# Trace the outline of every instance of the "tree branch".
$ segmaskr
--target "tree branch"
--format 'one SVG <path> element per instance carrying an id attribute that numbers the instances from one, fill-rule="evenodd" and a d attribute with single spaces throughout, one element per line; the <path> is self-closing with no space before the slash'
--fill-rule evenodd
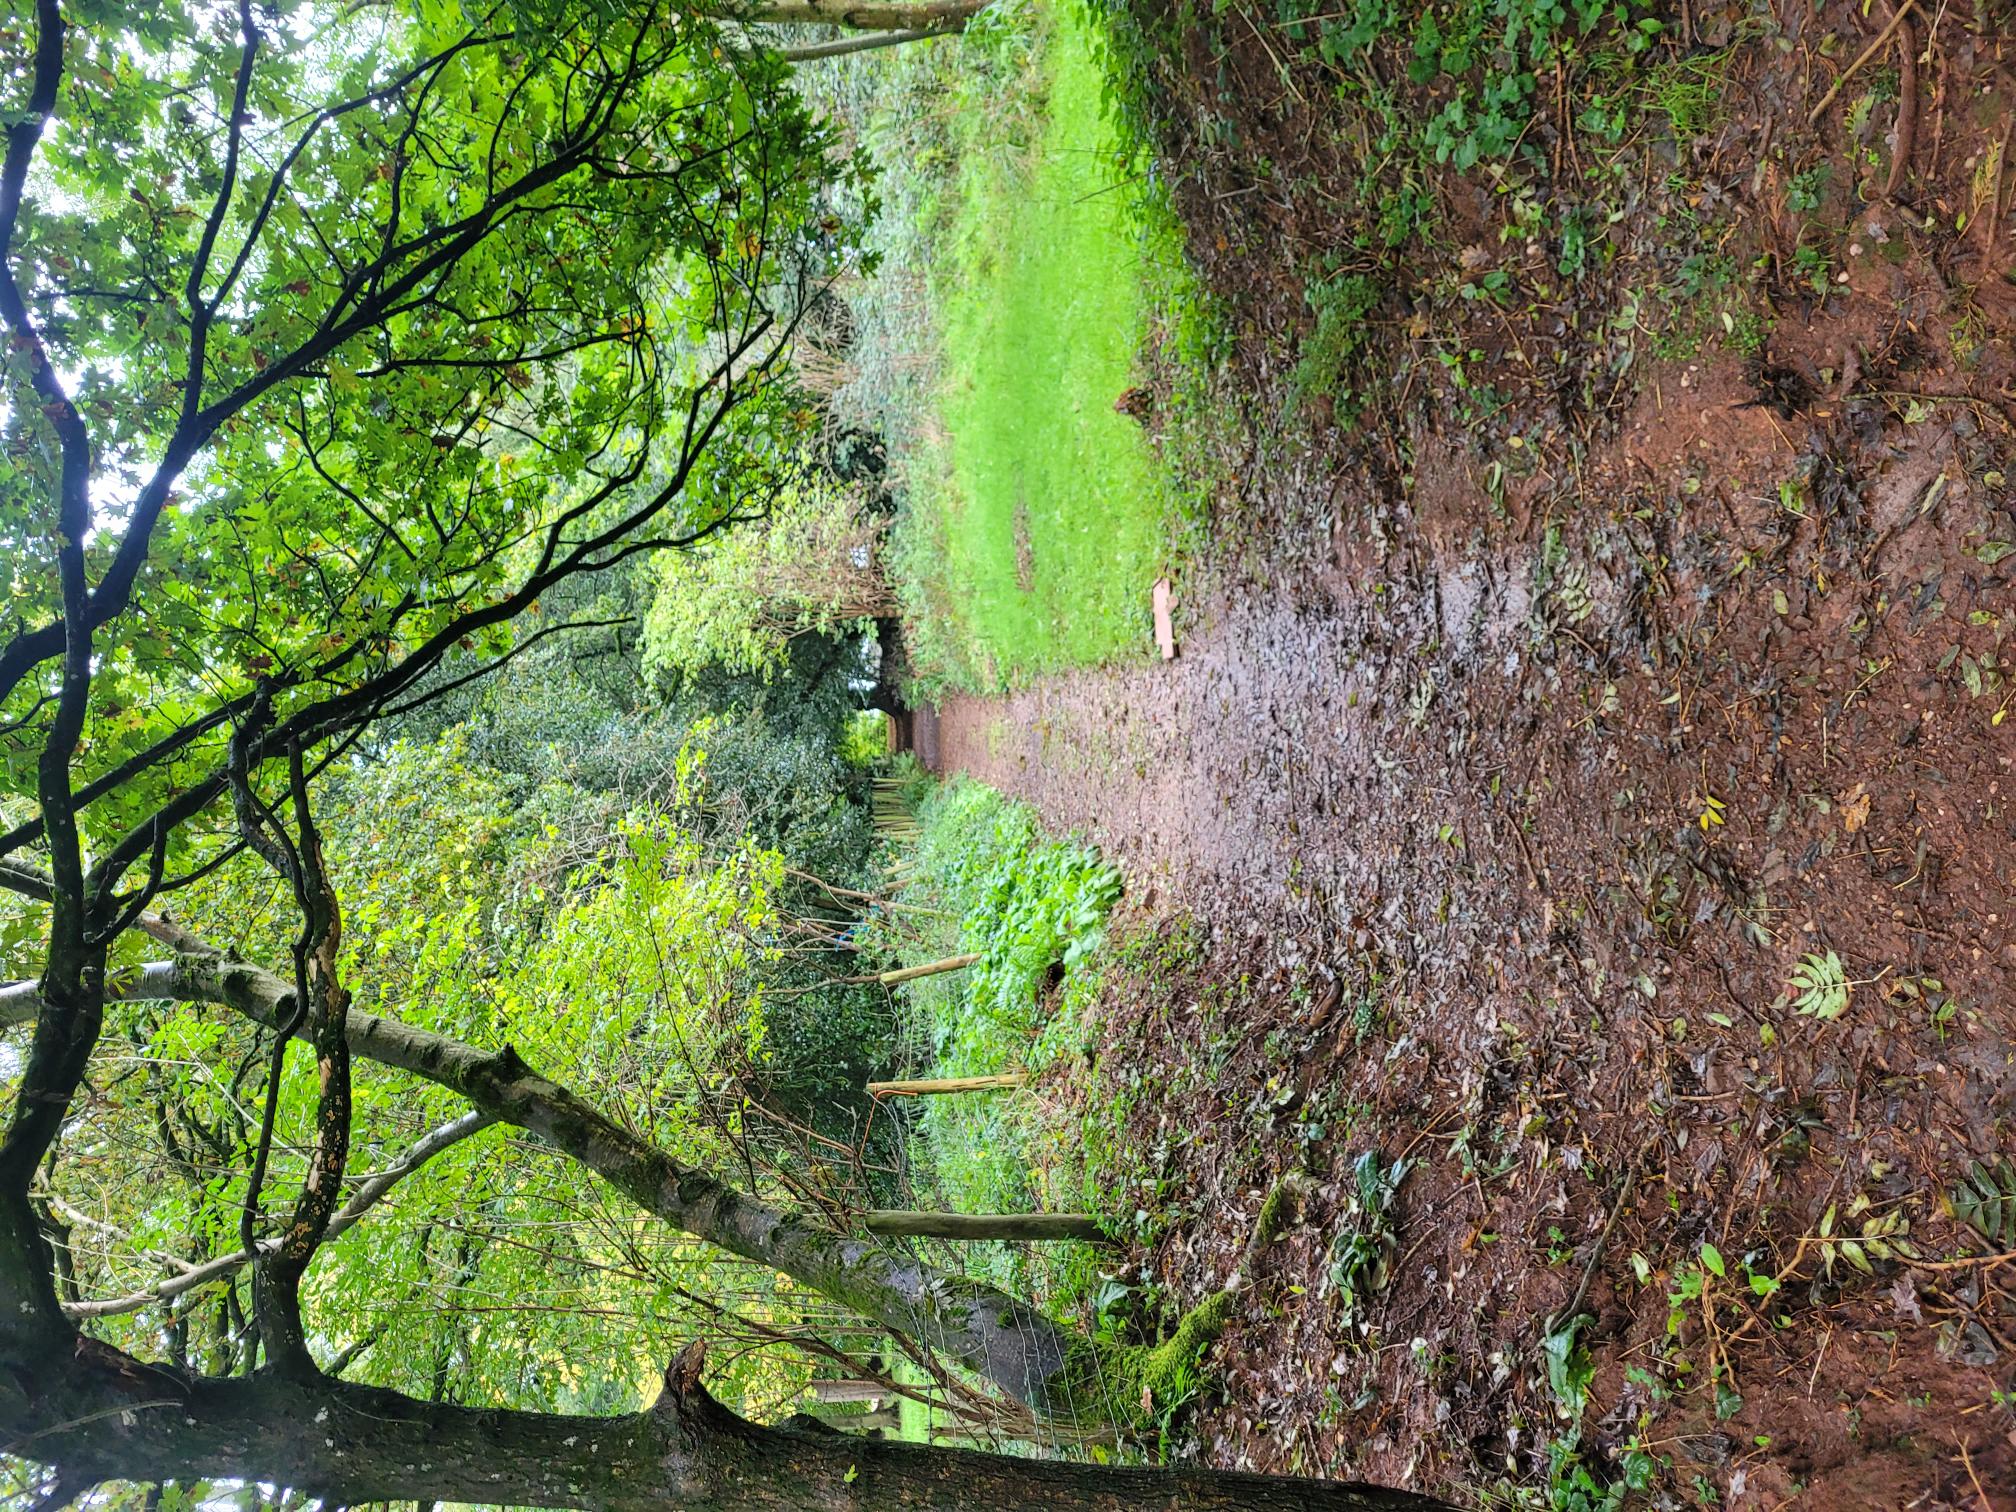
<path id="1" fill-rule="evenodd" d="M 487 1115 L 536 1135 L 596 1173 L 663 1222 L 736 1255 L 783 1272 L 860 1314 L 916 1337 L 1035 1409 L 1069 1407 L 1052 1399 L 1052 1380 L 1064 1366 L 1069 1332 L 1029 1305 L 979 1281 L 937 1272 L 899 1253 L 870 1246 L 767 1204 L 674 1157 L 603 1115 L 576 1093 L 535 1073 L 509 1045 L 492 1053 L 404 1023 L 351 1010 L 347 1019 L 347 1041 L 354 1054 L 456 1091 Z M 224 1004 L 261 1024 L 281 1024 L 296 1016 L 296 989 L 260 967 L 225 959 L 168 919 L 143 915 L 141 927 L 185 952 L 159 971 L 122 985 L 122 996 L 172 986 L 173 999 Z M 23 994 L 0 994 L 0 1009 L 20 1012 Z"/>
<path id="2" fill-rule="evenodd" d="M 862 1438 L 799 1426 L 768 1428 L 744 1421 L 714 1400 L 702 1383 L 703 1353 L 691 1345 L 671 1361 L 659 1400 L 639 1413 L 603 1418 L 455 1406 L 325 1377 L 293 1378 L 266 1369 L 241 1378 L 204 1378 L 145 1363 L 88 1340 L 47 1363 L 33 1397 L 0 1394 L 0 1451 L 59 1465 L 65 1477 L 131 1480 L 223 1479 L 285 1485 L 334 1505 L 395 1501 L 453 1501 L 640 1512 L 775 1512 L 789 1507 L 858 1512 L 899 1506 L 914 1512 L 968 1512 L 975 1507 L 1037 1507 L 1072 1512 L 1181 1507 L 1193 1512 L 1429 1512 L 1444 1504 L 1406 1492 L 1226 1472 L 1081 1464 Z"/>
<path id="3" fill-rule="evenodd" d="M 479 1110 L 471 1110 L 433 1129 L 416 1142 L 398 1162 L 360 1185 L 343 1208 L 330 1219 L 322 1243 L 331 1242 L 357 1223 L 398 1184 L 448 1148 L 493 1125 L 497 1120 Z M 270 1238 L 259 1245 L 256 1254 L 241 1250 L 211 1260 L 127 1296 L 65 1304 L 63 1310 L 71 1318 L 95 1318 L 125 1314 L 177 1298 L 236 1271 L 247 1264 L 278 1249 L 280 1240 Z M 141 983 L 133 993 L 137 997 L 159 986 L 159 981 Z M 23 986 L 34 984 L 20 984 L 0 990 L 0 1002 Z"/>

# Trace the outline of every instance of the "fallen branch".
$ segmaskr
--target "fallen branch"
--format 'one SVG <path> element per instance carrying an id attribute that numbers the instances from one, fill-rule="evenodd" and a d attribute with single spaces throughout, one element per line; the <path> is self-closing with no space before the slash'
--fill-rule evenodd
<path id="1" fill-rule="evenodd" d="M 1879 34 L 1849 66 L 1809 114 L 1809 126 L 1816 125 L 1819 118 L 1838 96 L 1850 78 L 1888 43 L 1891 37 L 1916 7 L 1917 0 L 1904 0 L 1883 30 Z"/>
<path id="2" fill-rule="evenodd" d="M 1565 1304 L 1543 1320 L 1542 1333 L 1547 1336 L 1559 1332 L 1579 1313 L 1601 1264 L 1607 1244 L 1624 1207 L 1633 1193 L 1647 1152 L 1641 1151 L 1626 1172 L 1608 1216 L 1589 1254 L 1574 1292 Z"/>

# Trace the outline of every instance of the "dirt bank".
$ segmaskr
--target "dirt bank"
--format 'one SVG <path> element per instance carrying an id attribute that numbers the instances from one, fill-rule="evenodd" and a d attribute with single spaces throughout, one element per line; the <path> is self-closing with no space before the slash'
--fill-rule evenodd
<path id="1" fill-rule="evenodd" d="M 1999 1250 L 1950 1213 L 1970 1162 L 2016 1148 L 2016 495 L 2006 303 L 1977 284 L 1979 248 L 1912 244 L 1898 257 L 1852 261 L 1826 301 L 1779 301 L 1762 351 L 1639 352 L 1627 387 L 1581 415 L 1519 387 L 1543 328 L 1513 322 L 1472 374 L 1520 396 L 1488 424 L 1458 427 L 1423 394 L 1303 445 L 1272 436 L 1235 509 L 1254 541 L 1191 579 L 1181 659 L 1083 674 L 940 709 L 939 756 L 1096 838 L 1129 867 L 1144 929 L 1185 913 L 1208 928 L 1202 957 L 1161 980 L 1117 984 L 1103 1066 L 1134 1062 L 1169 1088 L 1132 1115 L 1194 1215 L 1145 1257 L 1158 1279 L 1188 1299 L 1223 1273 L 1266 1184 L 1307 1152 L 1319 1191 L 1225 1354 L 1225 1403 L 1202 1412 L 1200 1450 L 1219 1461 L 1357 1475 L 1444 1489 L 1547 1480 L 1546 1446 L 1566 1431 L 1541 1367 L 1540 1326 L 1590 1272 L 1581 1333 L 1595 1371 L 1581 1453 L 1600 1481 L 1633 1437 L 1664 1462 L 1660 1493 L 1679 1505 L 1992 1508 L 2016 1481 L 2016 1342 L 2007 1266 L 1920 1261 Z M 1397 1198 L 1391 1285 L 1349 1315 L 1327 1275 L 1354 1159 L 1367 1148 L 1417 1161 Z M 1200 1076 L 1206 988 L 1243 980 L 1237 1021 Z M 1286 320 L 1283 290 L 1256 273 L 1231 288 L 1254 333 Z M 1278 364 L 1257 335 L 1233 364 L 1248 389 L 1278 397 Z M 1800 1012 L 1801 964 L 1819 958 L 1820 988 Z M 1953 196 L 1969 146 L 1946 126 Z M 1223 230 L 1193 199 L 1193 234 Z M 1743 234 L 1771 235 L 1761 199 Z M 1769 142 L 1762 105 L 1740 127 Z"/>

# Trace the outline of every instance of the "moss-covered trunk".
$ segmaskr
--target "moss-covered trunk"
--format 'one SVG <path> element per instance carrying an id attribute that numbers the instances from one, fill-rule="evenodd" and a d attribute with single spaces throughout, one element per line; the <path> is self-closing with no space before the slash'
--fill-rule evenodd
<path id="1" fill-rule="evenodd" d="M 46 1307 L 38 1320 L 0 1319 L 0 1442 L 54 1470 L 70 1494 L 104 1480 L 154 1481 L 233 1480 L 282 1485 L 336 1504 L 410 1500 L 601 1509 L 605 1512 L 1005 1512 L 1184 1508 L 1201 1512 L 1410 1512 L 1441 1505 L 1406 1492 L 1222 1472 L 1128 1468 L 1031 1460 L 847 1436 L 801 1419 L 777 1429 L 750 1424 L 714 1402 L 700 1383 L 700 1353 L 689 1349 L 672 1363 L 660 1401 L 644 1411 L 614 1418 L 471 1409 L 308 1374 L 264 1370 L 247 1377 L 206 1380 L 134 1360 L 74 1336 L 60 1349 Z M 0 1217 L 0 1272 L 19 1270 L 28 1207 L 16 1201 Z"/>

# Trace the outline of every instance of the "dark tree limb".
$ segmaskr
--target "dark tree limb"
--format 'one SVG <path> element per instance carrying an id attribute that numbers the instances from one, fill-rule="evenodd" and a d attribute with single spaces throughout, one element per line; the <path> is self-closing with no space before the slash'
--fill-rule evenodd
<path id="1" fill-rule="evenodd" d="M 332 1503 L 447 1500 L 636 1512 L 784 1512 L 788 1509 L 967 1512 L 975 1508 L 1102 1512 L 1180 1507 L 1190 1512 L 1428 1512 L 1444 1504 L 1408 1492 L 1229 1472 L 1118 1467 L 1009 1457 L 746 1422 L 715 1401 L 702 1383 L 703 1352 L 692 1345 L 672 1360 L 658 1401 L 641 1412 L 610 1418 L 466 1408 L 317 1376 L 300 1379 L 264 1369 L 244 1378 L 211 1379 L 144 1364 L 102 1345 L 55 1361 L 35 1399 L 0 1387 L 0 1451 L 59 1465 L 65 1477 L 97 1479 L 232 1479 L 284 1484 Z"/>

